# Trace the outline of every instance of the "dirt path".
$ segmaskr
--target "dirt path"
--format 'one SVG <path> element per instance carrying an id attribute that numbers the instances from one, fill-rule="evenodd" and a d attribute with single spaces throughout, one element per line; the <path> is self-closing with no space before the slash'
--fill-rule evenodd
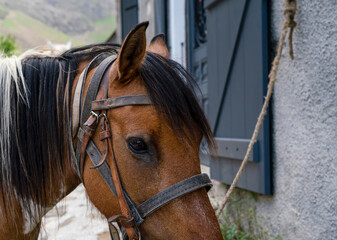
<path id="1" fill-rule="evenodd" d="M 89 202 L 82 184 L 77 188 L 63 200 L 45 216 L 43 220 L 43 225 L 40 233 L 39 240 L 76 240 L 80 239 L 85 240 L 106 240 L 110 239 L 109 236 L 107 222 L 97 210 Z"/>

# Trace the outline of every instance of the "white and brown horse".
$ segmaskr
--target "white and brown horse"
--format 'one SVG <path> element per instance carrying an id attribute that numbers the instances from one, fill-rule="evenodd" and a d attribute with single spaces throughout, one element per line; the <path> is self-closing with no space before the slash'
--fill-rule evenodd
<path id="1" fill-rule="evenodd" d="M 109 44 L 92 45 L 70 50 L 59 56 L 50 57 L 39 54 L 16 58 L 0 58 L 0 174 L 0 239 L 36 239 L 39 234 L 41 217 L 59 201 L 83 181 L 87 193 L 91 201 L 107 218 L 121 214 L 120 204 L 97 170 L 89 168 L 93 166 L 88 156 L 84 156 L 82 174 L 78 174 L 72 158 L 72 149 L 77 143 L 76 131 L 72 137 L 73 120 L 78 118 L 72 107 L 80 75 L 94 58 L 99 62 L 114 54 L 118 58 L 109 66 L 107 99 L 131 95 L 147 95 L 151 101 L 152 105 L 130 105 L 107 110 L 106 115 L 111 132 L 109 136 L 113 145 L 114 159 L 110 154 L 104 159 L 110 166 L 116 163 L 121 185 L 137 207 L 148 199 L 177 183 L 200 173 L 199 146 L 203 136 L 212 145 L 212 134 L 194 92 L 195 84 L 190 75 L 177 63 L 169 59 L 167 47 L 161 37 L 155 37 L 146 49 L 145 31 L 148 23 L 143 23 L 136 26 L 126 38 L 121 47 Z M 204 187 L 198 189 L 176 199 L 149 215 L 139 227 L 139 231 L 143 239 L 222 239 L 220 229 Z M 93 76 L 97 68 L 93 66 L 88 71 L 81 90 L 84 99 Z M 97 132 L 92 134 L 92 140 L 103 154 L 107 147 Z"/>

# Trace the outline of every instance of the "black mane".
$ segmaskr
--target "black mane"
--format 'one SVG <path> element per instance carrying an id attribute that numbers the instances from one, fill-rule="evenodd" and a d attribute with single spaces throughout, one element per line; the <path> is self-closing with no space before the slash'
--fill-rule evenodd
<path id="1" fill-rule="evenodd" d="M 208 144 L 210 149 L 214 149 L 214 142 L 213 135 L 207 120 L 196 96 L 195 90 L 200 91 L 194 79 L 181 65 L 174 61 L 163 57 L 155 53 L 147 52 L 140 69 L 140 75 L 145 85 L 149 95 L 158 112 L 164 114 L 172 128 L 176 133 L 185 139 L 188 139 L 188 134 L 186 134 L 186 129 L 193 137 L 196 129 L 200 129 Z"/>
<path id="2" fill-rule="evenodd" d="M 30 221 L 40 221 L 33 217 L 42 213 L 43 209 L 47 207 L 47 200 L 50 196 L 50 190 L 55 186 L 63 187 L 65 165 L 66 159 L 70 159 L 70 153 L 69 148 L 72 144 L 70 139 L 70 101 L 73 82 L 78 70 L 79 63 L 92 59 L 99 54 L 103 54 L 101 59 L 118 52 L 119 46 L 112 44 L 100 44 L 71 49 L 59 56 L 52 57 L 44 56 L 40 54 L 29 56 L 21 60 L 22 70 L 28 94 L 28 102 L 23 102 L 17 94 L 14 84 L 11 88 L 11 104 L 12 108 L 11 115 L 10 154 L 10 159 L 1 159 L 0 170 L 0 190 L 3 196 L 3 201 L 9 214 L 15 215 L 14 200 L 18 199 Z M 54 189 L 59 192 L 63 189 Z M 6 150 L 0 148 L 0 152 Z"/>

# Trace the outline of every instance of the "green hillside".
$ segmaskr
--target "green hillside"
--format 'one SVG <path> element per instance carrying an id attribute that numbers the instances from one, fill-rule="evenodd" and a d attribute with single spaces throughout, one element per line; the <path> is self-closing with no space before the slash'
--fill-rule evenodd
<path id="1" fill-rule="evenodd" d="M 109 37 L 116 28 L 116 20 L 113 14 L 111 12 L 107 17 L 90 22 L 92 27 L 86 31 L 82 31 L 82 33 L 71 34 L 67 34 L 57 29 L 57 20 L 55 19 L 55 27 L 48 25 L 44 22 L 35 18 L 20 10 L 11 9 L 0 5 L 0 35 L 5 35 L 9 34 L 15 37 L 17 45 L 19 45 L 21 52 L 27 49 L 46 44 L 47 40 L 57 44 L 66 43 L 70 40 L 72 40 L 73 46 L 86 45 L 84 44 L 103 42 Z"/>
<path id="2" fill-rule="evenodd" d="M 107 18 L 101 19 L 94 22 L 95 29 L 94 31 L 89 33 L 89 38 L 91 42 L 103 42 L 107 40 L 111 35 L 114 30 L 116 29 L 117 25 L 116 18 L 111 13 Z"/>
<path id="3" fill-rule="evenodd" d="M 0 20 L 0 34 L 5 35 L 10 34 L 16 38 L 17 45 L 19 45 L 21 51 L 34 47 L 38 46 L 45 45 L 48 40 L 55 43 L 65 43 L 72 39 L 73 45 L 81 45 L 85 44 L 83 41 L 76 39 L 57 30 L 19 11 L 8 11 L 7 15 L 4 19 Z"/>

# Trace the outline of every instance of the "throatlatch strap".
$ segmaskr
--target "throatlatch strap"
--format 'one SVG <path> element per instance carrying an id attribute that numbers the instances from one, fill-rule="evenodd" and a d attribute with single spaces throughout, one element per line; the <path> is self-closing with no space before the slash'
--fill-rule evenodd
<path id="1" fill-rule="evenodd" d="M 91 102 L 95 100 L 104 74 L 106 70 L 116 58 L 116 55 L 112 56 L 110 56 L 103 60 L 96 71 L 95 72 L 91 80 L 86 93 L 81 116 L 80 125 L 84 124 L 87 119 L 89 118 L 91 109 Z"/>
<path id="2" fill-rule="evenodd" d="M 72 114 L 71 112 L 72 119 L 71 123 L 72 133 L 72 137 L 75 138 L 79 125 L 79 121 L 81 109 L 81 97 L 83 87 L 84 79 L 86 78 L 88 67 L 85 68 L 85 69 L 80 75 L 76 84 L 73 100 L 72 105 Z"/>
<path id="3" fill-rule="evenodd" d="M 147 200 L 139 206 L 138 205 L 138 210 L 143 219 L 144 218 L 153 212 L 177 198 L 204 187 L 208 190 L 212 187 L 212 183 L 210 179 L 207 174 L 198 174 L 175 184 L 159 193 Z"/>
<path id="4" fill-rule="evenodd" d="M 115 54 L 114 56 L 110 56 L 105 59 L 100 63 L 91 80 L 85 97 L 82 109 L 80 121 L 80 126 L 81 126 L 86 122 L 90 115 L 91 107 L 91 101 L 95 100 L 96 98 L 97 93 L 101 83 L 103 76 L 107 69 L 116 58 Z M 78 141 L 77 144 L 76 148 L 75 157 L 77 161 L 75 164 L 76 169 L 77 173 L 81 174 L 80 166 L 80 161 L 81 151 L 82 141 Z M 81 179 L 82 177 L 83 176 L 79 175 Z"/>
<path id="5" fill-rule="evenodd" d="M 87 73 L 94 67 L 98 64 L 98 61 L 103 54 L 99 54 L 94 58 L 91 61 L 87 66 L 82 72 L 77 81 L 76 85 L 72 102 L 71 113 L 71 121 L 72 137 L 74 138 L 76 135 L 78 129 L 81 116 L 81 112 L 82 105 L 81 107 L 83 92 L 84 87 L 86 76 L 87 78 Z"/>
<path id="6" fill-rule="evenodd" d="M 82 112 L 81 110 L 87 106 L 81 105 L 82 101 L 83 91 L 85 80 L 87 76 L 86 76 L 88 72 L 98 65 L 101 58 L 105 53 L 103 53 L 98 55 L 94 58 L 92 60 L 85 69 L 82 73 L 79 80 L 77 81 L 75 89 L 74 96 L 72 101 L 71 114 L 71 123 L 70 130 L 72 133 L 70 137 L 71 141 L 75 137 L 77 132 L 79 128 Z M 77 173 L 80 178 L 81 176 L 79 163 L 80 161 L 80 151 L 81 143 L 78 143 L 76 147 L 76 151 L 72 146 L 70 150 L 73 164 Z M 89 110 L 90 112 L 90 106 L 88 106 Z M 88 91 L 90 88 L 90 83 L 89 86 Z M 112 57 L 116 58 L 116 56 Z M 99 81 L 101 81 L 100 78 Z"/>

